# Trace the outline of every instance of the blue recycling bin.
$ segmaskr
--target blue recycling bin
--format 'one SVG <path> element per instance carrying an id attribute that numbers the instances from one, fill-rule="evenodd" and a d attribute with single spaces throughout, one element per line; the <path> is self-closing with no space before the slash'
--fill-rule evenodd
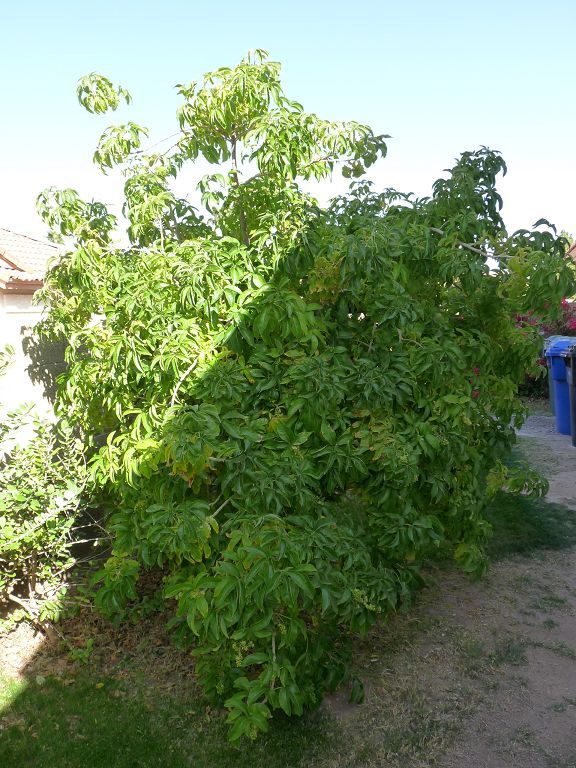
<path id="1" fill-rule="evenodd" d="M 567 383 L 569 392 L 570 413 L 571 431 L 571 438 L 572 446 L 576 448 L 576 345 L 573 346 L 561 354 L 565 362 L 566 368 Z"/>
<path id="2" fill-rule="evenodd" d="M 550 368 L 550 361 L 548 361 L 548 377 L 549 399 L 549 404 L 552 414 L 555 415 L 555 402 L 553 380 Z M 562 335 L 552 335 L 544 338 L 544 355 L 549 347 L 556 342 L 562 340 L 568 340 L 573 339 L 576 343 L 576 338 Z"/>
<path id="3" fill-rule="evenodd" d="M 549 374 L 552 378 L 555 406 L 556 429 L 559 434 L 571 435 L 570 406 L 569 391 L 565 361 L 561 354 L 576 344 L 576 337 L 564 337 L 549 344 L 545 352 L 548 362 Z"/>

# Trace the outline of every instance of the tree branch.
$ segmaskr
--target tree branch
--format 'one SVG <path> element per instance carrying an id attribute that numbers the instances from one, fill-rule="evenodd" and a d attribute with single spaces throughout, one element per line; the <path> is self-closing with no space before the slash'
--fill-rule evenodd
<path id="1" fill-rule="evenodd" d="M 178 381 L 173 391 L 170 403 L 170 407 L 174 406 L 177 395 L 180 388 L 187 376 L 193 371 L 196 366 L 198 361 L 196 359 L 186 370 L 182 375 Z"/>
<path id="2" fill-rule="evenodd" d="M 463 248 L 480 255 L 486 258 L 493 258 L 494 260 L 501 259 L 508 259 L 512 257 L 505 254 L 491 254 L 487 253 L 481 249 L 466 243 L 458 242 L 456 245 Z M 442 230 L 438 228 L 434 227 L 430 227 L 430 231 L 441 236 L 445 236 L 446 233 Z"/>
<path id="3" fill-rule="evenodd" d="M 250 246 L 250 241 L 247 226 L 246 217 L 242 202 L 242 198 L 241 185 L 239 181 L 237 158 L 237 141 L 236 137 L 232 137 L 232 161 L 233 165 L 232 178 L 235 187 L 237 188 L 239 196 L 238 204 L 239 208 L 239 219 L 242 241 L 245 246 Z"/>

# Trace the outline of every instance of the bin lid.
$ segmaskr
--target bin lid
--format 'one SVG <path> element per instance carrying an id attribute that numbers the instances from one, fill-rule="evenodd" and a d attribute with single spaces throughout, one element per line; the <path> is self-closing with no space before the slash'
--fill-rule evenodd
<path id="1" fill-rule="evenodd" d="M 550 357 L 553 356 L 560 356 L 563 352 L 567 352 L 571 347 L 576 346 L 576 337 L 560 337 L 560 338 L 551 343 L 545 350 L 545 355 Z"/>
<path id="2" fill-rule="evenodd" d="M 551 335 L 544 338 L 544 347 L 546 351 L 550 346 L 556 342 L 561 340 L 574 339 L 576 342 L 576 338 L 568 336 L 562 335 Z"/>

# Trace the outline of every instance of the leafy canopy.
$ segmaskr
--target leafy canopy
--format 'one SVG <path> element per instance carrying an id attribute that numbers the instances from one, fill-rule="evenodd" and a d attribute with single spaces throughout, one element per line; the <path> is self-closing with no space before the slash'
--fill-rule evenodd
<path id="1" fill-rule="evenodd" d="M 68 340 L 68 370 L 61 380 L 58 408 L 85 436 L 92 476 L 109 510 L 107 525 L 114 541 L 112 554 L 96 577 L 98 606 L 109 615 L 121 617 L 138 598 L 139 576 L 148 569 L 163 569 L 165 599 L 175 605 L 174 629 L 180 642 L 193 644 L 199 676 L 207 690 L 225 699 L 234 740 L 265 730 L 274 709 L 297 715 L 347 676 L 350 633 L 367 631 L 376 618 L 409 599 L 423 561 L 432 551 L 450 551 L 467 572 L 482 570 L 483 544 L 491 529 L 482 515 L 490 495 L 503 485 L 521 490 L 538 487 L 526 473 L 512 477 L 502 462 L 523 413 L 516 388 L 539 354 L 539 338 L 531 328 L 516 328 L 513 318 L 528 308 L 545 310 L 571 291 L 572 278 L 564 260 L 564 244 L 547 226 L 507 235 L 495 180 L 506 168 L 500 155 L 487 149 L 464 153 L 447 176 L 435 182 L 431 198 L 419 199 L 390 190 L 375 192 L 367 181 L 352 181 L 349 193 L 323 209 L 298 186 L 302 180 L 328 178 L 336 169 L 356 180 L 386 151 L 385 137 L 358 123 L 324 121 L 284 95 L 277 65 L 257 50 L 234 68 L 221 68 L 189 86 L 179 86 L 178 139 L 165 151 L 143 151 L 144 128 L 131 124 L 107 129 L 94 157 L 104 171 L 117 167 L 123 174 L 129 245 L 118 248 L 112 239 L 117 222 L 102 203 L 82 201 L 72 190 L 45 192 L 38 203 L 45 222 L 70 244 L 68 253 L 49 274 L 43 296 L 51 310 L 44 331 Z M 200 157 L 217 167 L 199 182 L 202 211 L 173 192 L 173 180 Z M 81 81 L 80 100 L 91 112 L 115 107 L 124 91 L 93 75 Z"/>

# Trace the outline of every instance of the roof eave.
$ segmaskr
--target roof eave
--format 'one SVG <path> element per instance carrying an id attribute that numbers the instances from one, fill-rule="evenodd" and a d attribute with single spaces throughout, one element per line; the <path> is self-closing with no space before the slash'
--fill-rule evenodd
<path id="1" fill-rule="evenodd" d="M 4 280 L 0 279 L 0 292 L 7 294 L 33 294 L 39 289 L 43 287 L 43 281 L 39 280 L 24 280 L 20 279 L 16 280 Z"/>

